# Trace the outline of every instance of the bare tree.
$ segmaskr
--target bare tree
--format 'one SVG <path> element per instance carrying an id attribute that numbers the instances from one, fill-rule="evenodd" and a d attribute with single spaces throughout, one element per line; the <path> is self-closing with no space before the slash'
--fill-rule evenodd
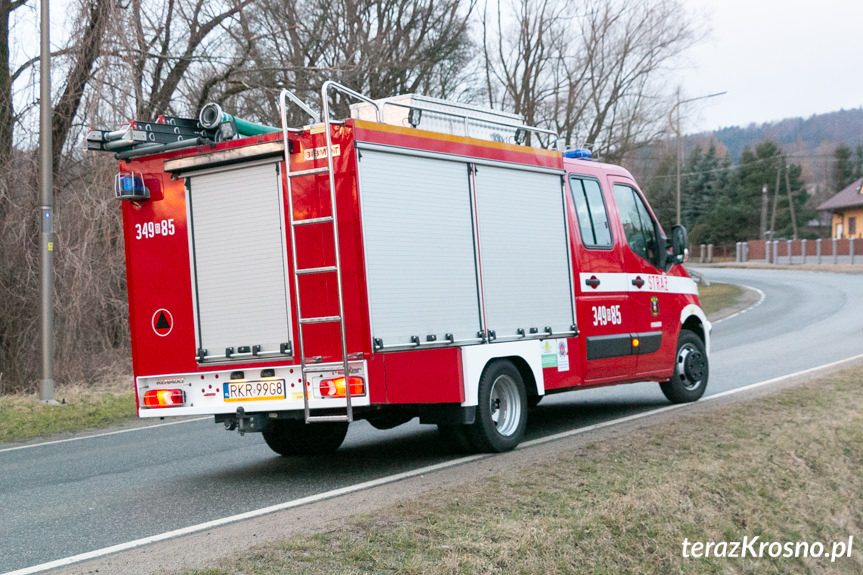
<path id="1" fill-rule="evenodd" d="M 540 117 L 540 109 L 560 90 L 555 81 L 555 72 L 562 63 L 566 48 L 564 21 L 566 7 L 556 0 L 518 0 L 514 11 L 517 15 L 517 20 L 509 26 L 504 23 L 500 3 L 495 3 L 494 18 L 494 37 L 489 36 L 488 2 L 486 3 L 483 20 L 483 55 L 486 73 L 487 96 L 492 107 L 498 105 L 510 107 L 513 112 L 523 115 L 527 123 L 533 125 L 549 118 Z"/>
<path id="2" fill-rule="evenodd" d="M 239 16 L 253 0 L 169 0 L 162 2 L 151 0 L 131 0 L 127 7 L 119 13 L 115 26 L 116 33 L 105 39 L 107 60 L 103 64 L 107 70 L 102 79 L 107 86 L 100 86 L 117 92 L 118 96 L 124 95 L 132 102 L 125 114 L 136 119 L 150 120 L 161 114 L 174 115 L 191 112 L 190 102 L 198 100 L 184 88 L 184 82 L 202 66 L 212 66 L 221 71 L 223 63 L 233 51 L 231 35 L 226 32 L 236 26 Z"/>
<path id="3" fill-rule="evenodd" d="M 233 98 L 233 106 L 258 118 L 274 123 L 278 122 L 277 95 L 279 89 L 286 86 L 311 104 L 319 101 L 319 89 L 324 80 L 333 79 L 375 98 L 400 93 L 419 92 L 446 97 L 459 90 L 470 58 L 469 18 L 474 6 L 473 0 L 287 0 L 267 0 L 258 4 L 250 14 L 244 34 L 249 44 L 235 43 L 249 54 L 246 66 L 235 73 L 224 88 L 231 89 L 231 81 L 250 89 L 248 96 Z M 309 121 L 300 112 L 291 118 L 292 123 Z M 335 102 L 345 114 L 344 100 Z M 240 94 L 239 86 L 233 94 Z"/>
<path id="4" fill-rule="evenodd" d="M 521 0 L 513 35 L 499 19 L 490 34 L 487 14 L 484 20 L 484 45 L 487 85 L 491 104 L 497 100 L 511 105 L 531 123 L 551 122 L 568 145 L 587 144 L 610 160 L 619 159 L 660 134 L 661 121 L 670 104 L 660 75 L 679 54 L 693 43 L 694 29 L 683 7 L 675 0 L 587 0 L 574 9 L 556 0 L 536 2 Z"/>
<path id="5" fill-rule="evenodd" d="M 51 132 L 53 145 L 53 164 L 55 171 L 59 163 L 59 159 L 78 111 L 84 92 L 91 79 L 94 65 L 101 52 L 101 47 L 112 0 L 86 0 L 80 5 L 79 25 L 75 27 L 80 30 L 80 36 L 72 41 L 67 53 L 70 60 L 64 88 L 54 107 Z"/>

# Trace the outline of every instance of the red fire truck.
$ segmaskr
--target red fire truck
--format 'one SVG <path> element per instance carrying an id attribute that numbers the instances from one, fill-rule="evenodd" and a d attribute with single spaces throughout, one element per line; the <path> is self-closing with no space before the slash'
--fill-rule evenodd
<path id="1" fill-rule="evenodd" d="M 497 452 L 514 448 L 523 437 L 529 409 L 550 393 L 647 380 L 656 381 L 670 402 L 697 401 L 707 386 L 710 324 L 699 305 L 696 285 L 683 268 L 687 232 L 678 226 L 667 239 L 633 177 L 623 168 L 591 160 L 584 151 L 557 151 L 553 132 L 524 125 L 519 116 L 415 95 L 375 101 L 329 81 L 322 87 L 323 119 L 288 91 L 281 94 L 282 129 L 250 125 L 208 104 L 197 121 L 163 117 L 154 123 L 134 122 L 114 132 L 93 131 L 88 137 L 90 148 L 116 151 L 121 163 L 114 190 L 122 202 L 134 371 L 139 417 L 212 415 L 228 429 L 262 433 L 269 447 L 283 455 L 313 454 L 338 449 L 352 420 L 363 419 L 385 430 L 413 419 L 437 425 L 445 439 L 459 449 Z M 331 120 L 331 95 L 356 99 L 349 120 Z M 295 104 L 311 117 L 309 126 L 287 126 L 288 106 Z"/>

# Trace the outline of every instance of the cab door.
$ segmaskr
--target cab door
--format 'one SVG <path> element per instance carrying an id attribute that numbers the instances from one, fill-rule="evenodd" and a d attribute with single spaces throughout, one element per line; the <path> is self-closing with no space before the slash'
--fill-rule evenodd
<path id="1" fill-rule="evenodd" d="M 612 177 L 608 179 L 612 188 L 624 242 L 623 261 L 627 274 L 627 284 L 633 316 L 633 342 L 638 339 L 638 345 L 633 347 L 637 357 L 636 369 L 639 376 L 666 375 L 673 365 L 672 359 L 676 344 L 675 338 L 681 310 L 680 295 L 673 293 L 677 278 L 670 278 L 664 269 L 664 242 L 661 228 L 634 182 L 628 179 Z"/>
<path id="2" fill-rule="evenodd" d="M 631 353 L 631 332 L 633 328 L 623 256 L 624 242 L 615 231 L 608 207 L 614 203 L 608 186 L 595 177 L 570 174 L 567 179 L 575 211 L 575 218 L 579 232 L 571 234 L 574 252 L 577 318 L 581 342 L 580 349 L 585 383 L 590 385 L 632 378 L 637 360 Z"/>

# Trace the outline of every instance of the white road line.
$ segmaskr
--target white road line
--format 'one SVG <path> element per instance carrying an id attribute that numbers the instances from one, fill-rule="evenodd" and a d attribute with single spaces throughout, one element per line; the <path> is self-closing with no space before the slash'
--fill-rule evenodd
<path id="1" fill-rule="evenodd" d="M 163 427 L 204 420 L 213 418 L 211 415 L 206 417 L 202 417 L 171 422 L 148 426 L 119 430 L 97 434 L 45 442 L 25 445 L 15 447 L 0 449 L 0 453 L 53 445 L 82 440 L 98 438 L 132 432 L 146 430 Z"/>
<path id="2" fill-rule="evenodd" d="M 400 473 L 302 498 L 228 517 L 175 530 L 30 567 L 6 573 L 1 575 L 28 575 L 69 565 L 91 559 L 161 541 L 210 529 L 239 521 L 250 519 L 280 511 L 356 492 L 453 467 L 492 456 L 484 453 L 460 458 Z M 522 443 L 517 449 L 523 449 L 573 436 L 578 435 L 674 410 L 694 407 L 701 403 L 740 393 L 773 384 L 796 377 L 811 374 L 847 363 L 863 359 L 863 354 L 855 356 L 708 396 L 695 403 L 676 404 L 540 438 Z"/>
<path id="3" fill-rule="evenodd" d="M 743 284 L 732 284 L 747 289 L 752 290 L 759 294 L 759 299 L 757 302 L 750 306 L 731 315 L 711 323 L 715 325 L 738 316 L 758 307 L 766 298 L 765 292 L 758 288 Z M 714 282 L 718 284 L 722 282 Z"/>

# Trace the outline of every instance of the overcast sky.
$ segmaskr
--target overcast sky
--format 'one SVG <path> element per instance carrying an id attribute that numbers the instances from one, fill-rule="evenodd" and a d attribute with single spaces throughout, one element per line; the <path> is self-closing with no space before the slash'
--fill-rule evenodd
<path id="1" fill-rule="evenodd" d="M 726 95 L 688 104 L 691 118 L 681 126 L 684 133 L 716 129 L 724 126 L 745 125 L 799 116 L 806 118 L 814 114 L 863 106 L 863 0 L 680 0 L 690 9 L 704 14 L 710 33 L 687 56 L 688 66 L 680 71 L 676 83 L 680 85 L 682 100 L 727 90 Z"/>

